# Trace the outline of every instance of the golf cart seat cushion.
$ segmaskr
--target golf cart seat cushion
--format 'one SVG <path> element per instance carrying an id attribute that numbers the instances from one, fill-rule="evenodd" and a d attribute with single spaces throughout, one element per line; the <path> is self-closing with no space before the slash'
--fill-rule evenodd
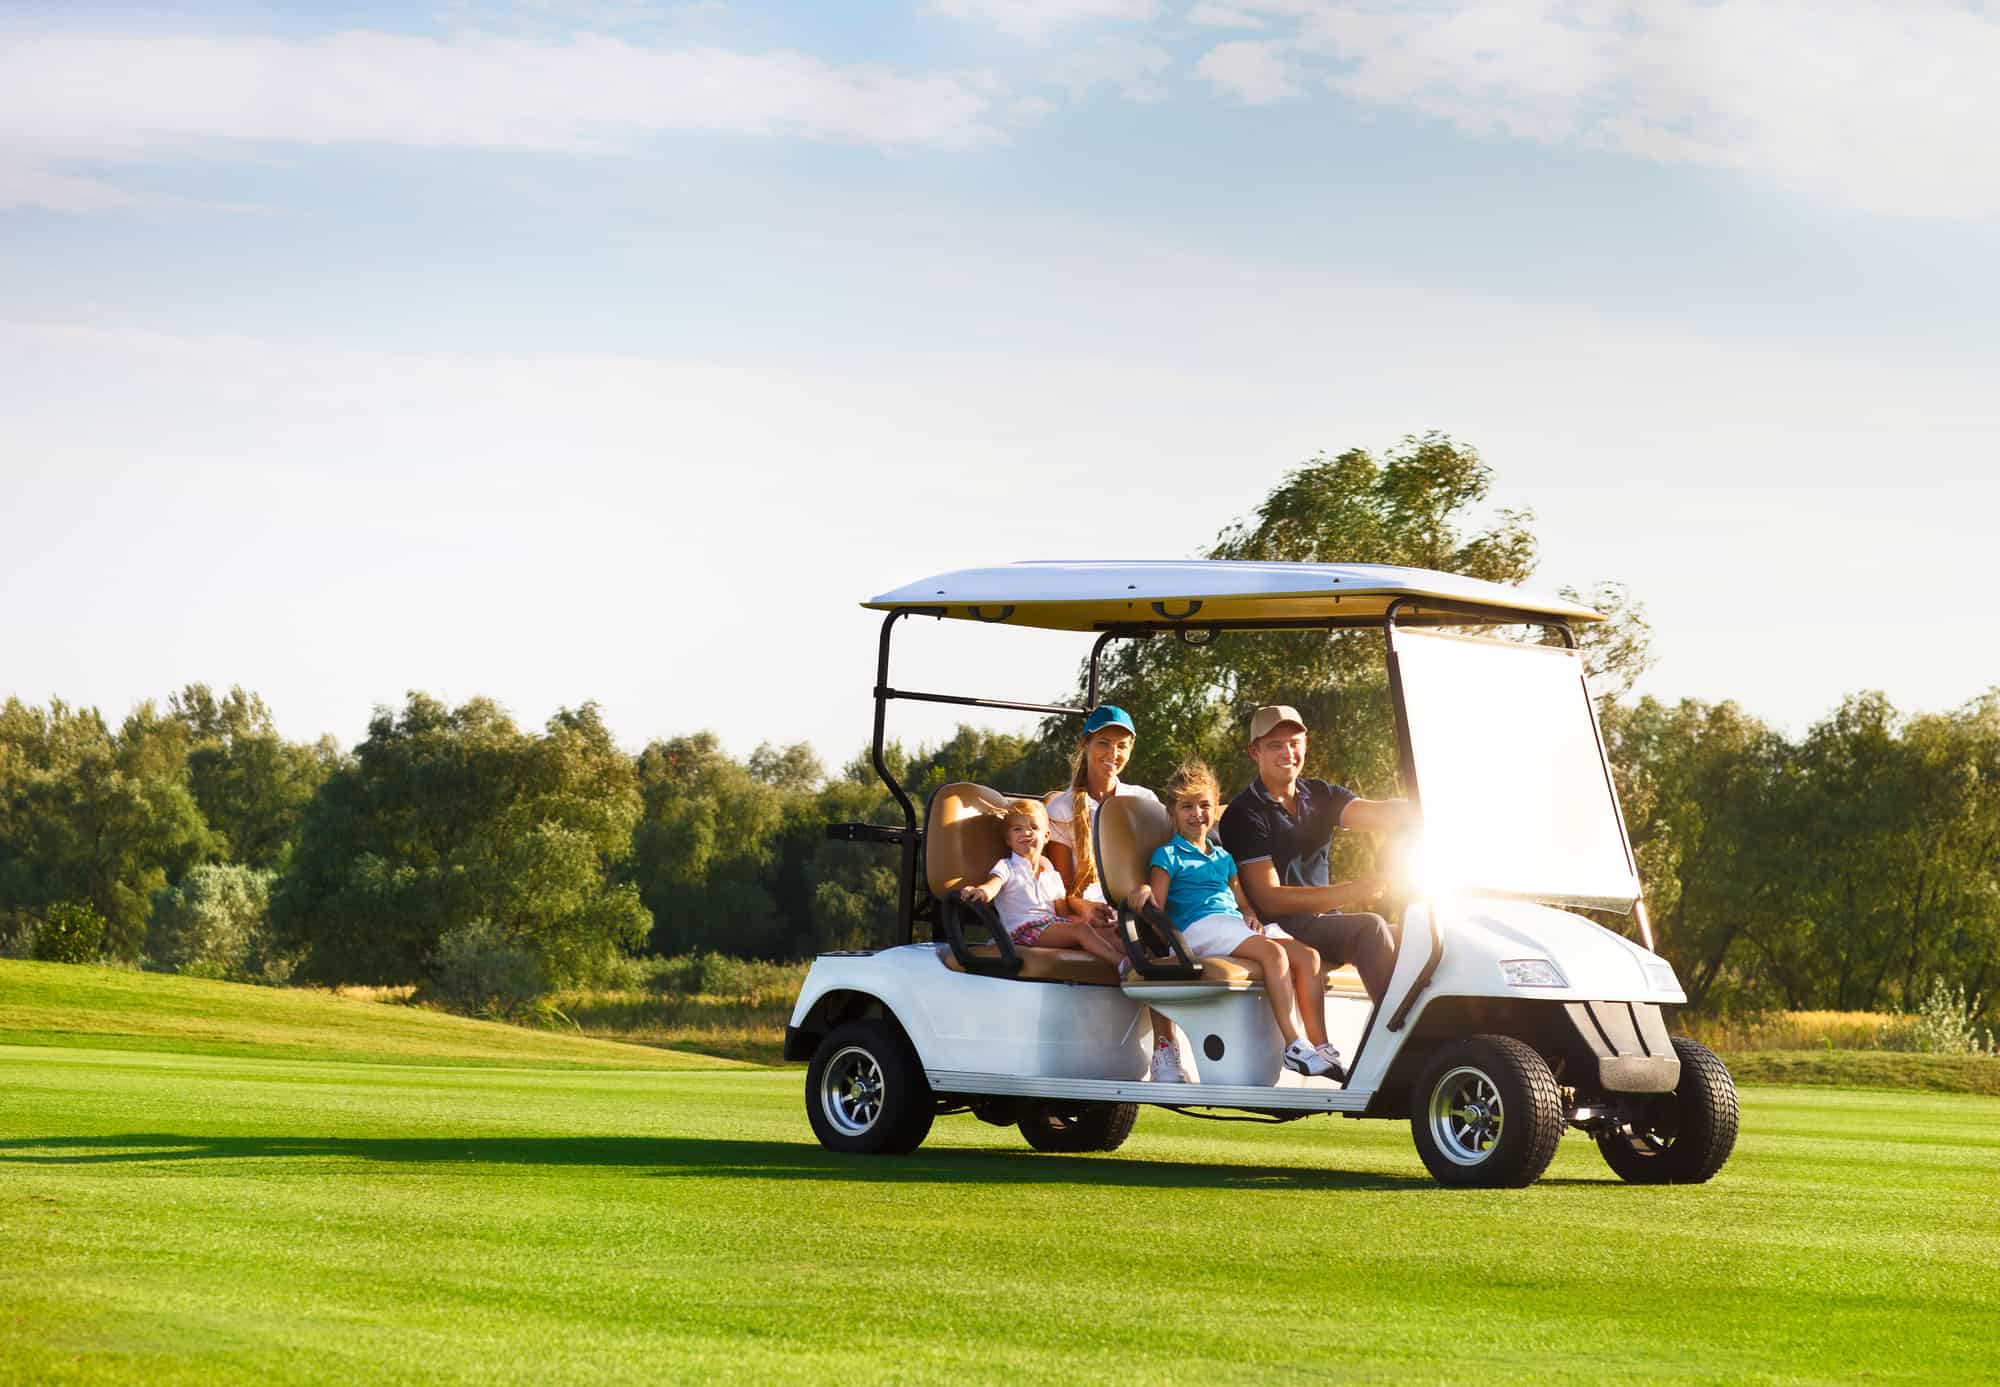
<path id="1" fill-rule="evenodd" d="M 1143 796 L 1114 796 L 1104 801 L 1094 819 L 1093 838 L 1099 874 L 1108 900 L 1123 902 L 1149 879 L 1151 853 L 1171 840 L 1174 831 L 1166 807 L 1157 801 Z"/>
<path id="2" fill-rule="evenodd" d="M 1245 986 L 1263 981 L 1262 965 L 1255 960 L 1225 956 L 1213 956 L 1199 960 L 1202 975 L 1200 981 Z M 1351 996 L 1366 1000 L 1367 994 L 1356 969 L 1350 964 L 1325 971 L 1323 981 L 1330 996 Z M 1128 986 L 1141 988 L 1150 985 L 1145 979 L 1128 980 Z M 1183 985 L 1175 980 L 1162 980 L 1158 985 L 1165 986 Z"/>
<path id="3" fill-rule="evenodd" d="M 1022 962 L 1022 970 L 1017 976 L 1018 980 L 1082 983 L 1115 986 L 1121 981 L 1112 966 L 1081 950 L 1017 946 L 1016 950 Z M 969 944 L 969 952 L 976 957 L 998 959 L 998 950 L 993 944 Z M 940 950 L 940 956 L 949 970 L 961 972 L 965 970 L 948 948 Z"/>
<path id="4" fill-rule="evenodd" d="M 1010 854 L 1003 821 L 1010 800 L 993 789 L 965 781 L 943 785 L 931 798 L 924 836 L 925 870 L 931 894 L 940 897 L 964 884 L 980 884 L 988 879 L 995 864 Z"/>

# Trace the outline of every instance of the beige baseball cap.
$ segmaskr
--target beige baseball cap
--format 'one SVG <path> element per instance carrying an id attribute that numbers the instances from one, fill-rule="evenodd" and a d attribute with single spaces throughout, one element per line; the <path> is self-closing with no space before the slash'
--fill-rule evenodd
<path id="1" fill-rule="evenodd" d="M 1304 719 L 1296 709 L 1288 705 L 1268 705 L 1259 708 L 1252 714 L 1249 726 L 1250 738 L 1252 742 L 1258 741 L 1284 723 L 1293 723 L 1302 731 L 1307 730 Z"/>

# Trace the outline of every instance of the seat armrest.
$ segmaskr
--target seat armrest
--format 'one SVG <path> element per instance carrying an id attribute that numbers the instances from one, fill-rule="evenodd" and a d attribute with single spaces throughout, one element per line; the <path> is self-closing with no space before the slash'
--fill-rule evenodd
<path id="1" fill-rule="evenodd" d="M 1201 977 L 1201 966 L 1193 956 L 1180 932 L 1154 903 L 1149 902 L 1136 912 L 1125 906 L 1119 908 L 1120 931 L 1134 971 L 1142 978 L 1153 980 L 1187 980 Z"/>
<path id="2" fill-rule="evenodd" d="M 939 899 L 940 920 L 948 946 L 959 965 L 969 973 L 1013 978 L 1021 972 L 1023 963 L 993 904 L 983 900 L 967 901 L 952 892 Z M 972 954 L 965 936 L 968 925 L 987 933 L 999 951 L 999 957 L 991 959 Z"/>

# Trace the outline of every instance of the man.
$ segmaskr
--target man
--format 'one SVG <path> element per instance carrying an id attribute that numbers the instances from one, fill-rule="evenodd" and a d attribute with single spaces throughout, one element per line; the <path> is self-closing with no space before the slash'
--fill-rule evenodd
<path id="1" fill-rule="evenodd" d="M 1259 916 L 1317 950 L 1327 964 L 1354 964 L 1372 1001 L 1379 1003 L 1389 983 L 1395 960 L 1395 943 L 1381 915 L 1349 911 L 1379 897 L 1387 883 L 1377 875 L 1339 883 L 1329 883 L 1329 845 L 1334 830 L 1394 833 L 1419 827 L 1417 808 L 1405 800 L 1365 800 L 1345 787 L 1301 775 L 1309 735 L 1299 712 L 1286 704 L 1257 708 L 1250 721 L 1248 753 L 1258 769 L 1256 779 L 1231 801 L 1219 825 L 1220 839 L 1236 860 L 1240 880 Z"/>

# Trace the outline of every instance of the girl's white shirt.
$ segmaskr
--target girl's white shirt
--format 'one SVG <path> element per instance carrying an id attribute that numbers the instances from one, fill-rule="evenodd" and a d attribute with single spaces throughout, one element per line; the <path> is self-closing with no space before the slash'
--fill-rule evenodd
<path id="1" fill-rule="evenodd" d="M 1050 842 L 1062 844 L 1075 853 L 1073 790 L 1064 787 L 1048 795 L 1044 801 L 1050 824 Z M 1158 796 L 1150 789 L 1120 780 L 1108 797 L 1135 796 L 1158 802 Z M 1093 879 L 1082 892 L 1082 899 L 1098 902 L 1106 901 L 1100 882 Z M 1102 803 L 1102 798 L 1089 797 L 1093 813 Z"/>
<path id="2" fill-rule="evenodd" d="M 988 878 L 1003 877 L 1003 883 L 994 901 L 1004 927 L 1010 932 L 1022 924 L 1058 915 L 1060 905 L 1066 893 L 1061 876 L 1047 858 L 1043 858 L 1041 871 L 1038 875 L 1022 855 L 1015 853 L 997 863 Z"/>

